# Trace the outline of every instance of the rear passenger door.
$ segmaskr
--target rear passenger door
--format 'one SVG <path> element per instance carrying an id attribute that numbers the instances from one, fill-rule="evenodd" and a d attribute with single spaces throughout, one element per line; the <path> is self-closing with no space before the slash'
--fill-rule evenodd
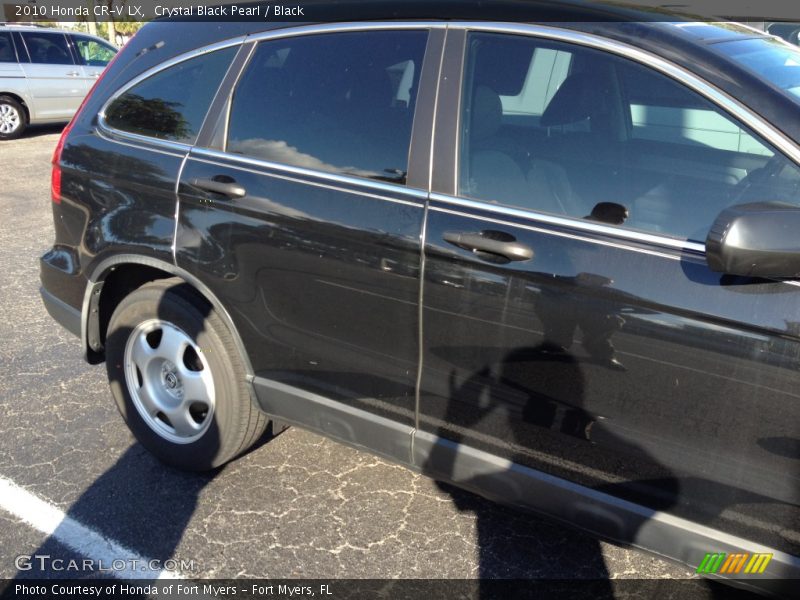
<path id="1" fill-rule="evenodd" d="M 23 31 L 21 35 L 30 62 L 23 62 L 22 67 L 28 81 L 28 85 L 33 104 L 33 111 L 37 119 L 67 120 L 74 114 L 88 90 L 82 75 L 81 67 L 75 63 L 65 34 L 53 32 Z"/>
<path id="2" fill-rule="evenodd" d="M 267 37 L 255 44 L 206 148 L 194 148 L 185 165 L 180 182 L 180 217 L 177 241 L 177 263 L 200 278 L 228 307 L 250 355 L 259 399 L 266 411 L 353 442 L 374 445 L 377 450 L 407 461 L 414 418 L 414 390 L 418 360 L 418 308 L 420 245 L 427 185 L 432 105 L 442 32 L 423 29 L 368 28 Z"/>
<path id="3" fill-rule="evenodd" d="M 800 417 L 798 382 L 800 292 L 795 283 L 734 277 L 711 272 L 705 262 L 703 240 L 717 213 L 728 205 L 773 199 L 800 205 L 800 170 L 765 141 L 686 86 L 643 64 L 575 43 L 567 31 L 561 41 L 509 34 L 450 30 L 444 62 L 434 154 L 433 189 L 426 226 L 423 302 L 423 369 L 420 393 L 420 428 L 415 437 L 416 460 L 436 474 L 469 482 L 469 474 L 457 471 L 457 453 L 442 438 L 485 450 L 517 463 L 794 553 L 797 529 L 798 503 L 796 432 Z M 759 520 L 747 518 L 757 506 Z"/>

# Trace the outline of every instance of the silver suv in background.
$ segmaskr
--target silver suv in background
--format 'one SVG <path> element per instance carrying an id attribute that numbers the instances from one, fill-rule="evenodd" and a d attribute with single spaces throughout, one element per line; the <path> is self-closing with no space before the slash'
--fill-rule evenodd
<path id="1" fill-rule="evenodd" d="M 0 140 L 13 139 L 20 136 L 28 125 L 66 122 L 72 117 L 93 84 L 116 53 L 117 49 L 104 40 L 93 36 L 56 29 L 15 26 L 0 24 Z"/>

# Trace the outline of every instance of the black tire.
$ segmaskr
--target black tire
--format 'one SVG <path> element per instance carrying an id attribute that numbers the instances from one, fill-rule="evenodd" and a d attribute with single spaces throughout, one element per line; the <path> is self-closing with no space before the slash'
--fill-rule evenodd
<path id="1" fill-rule="evenodd" d="M 10 96 L 0 95 L 0 140 L 9 140 L 19 138 L 27 127 L 27 114 L 23 106 L 16 100 Z"/>
<path id="2" fill-rule="evenodd" d="M 245 367 L 230 331 L 209 305 L 187 284 L 179 279 L 173 278 L 147 283 L 123 299 L 110 318 L 106 343 L 106 363 L 110 387 L 118 409 L 137 440 L 164 463 L 186 470 L 201 471 L 216 468 L 248 449 L 264 432 L 268 419 L 254 404 L 246 378 Z M 173 361 L 155 354 L 180 357 Z M 184 348 L 176 352 L 170 352 L 174 348 Z M 193 397 L 201 398 L 194 404 Z"/>

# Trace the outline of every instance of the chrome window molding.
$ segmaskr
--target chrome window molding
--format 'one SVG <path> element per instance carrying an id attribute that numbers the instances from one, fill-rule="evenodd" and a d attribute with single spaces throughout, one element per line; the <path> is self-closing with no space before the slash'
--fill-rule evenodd
<path id="1" fill-rule="evenodd" d="M 424 367 L 423 361 L 424 351 L 423 323 L 425 306 L 423 301 L 425 289 L 425 279 L 427 263 L 425 248 L 427 237 L 428 218 L 430 207 L 430 202 L 426 201 L 424 206 L 422 222 L 419 237 L 420 250 L 419 266 L 419 285 L 417 298 L 418 304 L 417 316 L 418 320 L 417 331 L 418 338 L 417 351 L 418 360 L 414 396 L 415 411 L 414 416 L 414 431 L 418 430 L 420 426 L 421 389 Z M 431 126 L 433 134 L 430 139 L 427 180 L 426 186 L 429 193 L 431 189 L 434 170 L 434 152 L 436 137 L 436 128 L 442 73 L 448 39 L 447 31 L 445 31 L 438 64 Z M 412 434 L 410 443 L 411 454 L 413 458 L 414 446 L 414 438 Z"/>
<path id="2" fill-rule="evenodd" d="M 308 35 L 366 31 L 385 31 L 447 29 L 449 23 L 441 21 L 388 21 L 374 22 L 366 21 L 364 22 L 354 22 L 315 24 L 271 30 L 247 35 L 246 42 L 261 42 Z M 300 168 L 285 164 L 274 163 L 254 159 L 259 166 L 265 166 L 276 169 L 284 169 L 288 171 L 342 182 L 352 183 L 389 191 L 407 190 L 420 193 L 423 198 L 427 196 L 425 192 L 399 184 L 379 183 L 369 179 L 337 175 L 321 171 Z M 229 117 L 226 121 L 225 147 L 227 151 L 227 136 Z M 229 157 L 234 156 L 238 160 L 240 156 L 229 154 L 225 155 Z M 228 111 L 232 109 L 232 102 L 228 103 Z M 438 101 L 438 88 L 435 100 Z M 430 176 L 427 186 L 430 187 Z M 434 108 L 434 124 L 436 114 Z M 433 146 L 434 134 L 431 141 Z"/>
<path id="3" fill-rule="evenodd" d="M 311 177 L 337 183 L 369 188 L 377 191 L 413 197 L 422 201 L 426 200 L 428 196 L 427 191 L 398 184 L 385 183 L 366 178 L 338 174 L 285 164 L 268 161 L 242 155 L 234 154 L 206 148 L 194 147 L 191 152 L 193 157 L 204 157 L 229 163 L 235 163 L 248 167 L 266 168 L 284 173 L 306 177 Z M 356 192 L 354 190 L 344 188 L 335 188 L 344 191 Z"/>
<path id="4" fill-rule="evenodd" d="M 231 86 L 221 115 L 218 117 L 223 119 L 222 144 L 223 151 L 227 151 L 227 144 L 229 132 L 229 126 L 234 95 L 235 90 L 237 89 L 240 81 L 255 53 L 257 44 L 245 40 L 244 49 L 247 54 L 241 67 L 236 75 L 235 80 Z"/>
<path id="5" fill-rule="evenodd" d="M 445 29 L 449 27 L 450 23 L 443 21 L 410 21 L 348 22 L 305 25 L 283 29 L 275 29 L 254 34 L 250 34 L 246 37 L 247 41 L 257 41 L 277 39 L 304 35 L 356 31 L 416 30 Z"/>
<path id="6" fill-rule="evenodd" d="M 423 29 L 446 28 L 447 24 L 443 22 L 421 21 L 419 22 L 364 22 L 320 24 L 275 29 L 253 34 L 239 36 L 190 51 L 172 58 L 140 74 L 128 82 L 113 94 L 104 104 L 98 114 L 98 123 L 107 130 L 127 135 L 129 133 L 112 127 L 106 122 L 106 111 L 109 105 L 120 96 L 142 81 L 170 67 L 195 57 L 229 47 L 249 42 L 313 34 L 349 31 Z M 160 142 L 164 140 L 147 136 L 138 136 Z"/>
<path id="7" fill-rule="evenodd" d="M 698 242 L 678 239 L 671 237 L 587 221 L 574 217 L 553 215 L 499 205 L 482 201 L 450 196 L 438 193 L 431 193 L 431 200 L 474 210 L 480 210 L 511 217 L 520 218 L 547 225 L 566 227 L 575 230 L 658 246 L 705 255 L 705 244 Z M 481 218 L 474 215 L 468 215 L 474 218 Z"/>
<path id="8" fill-rule="evenodd" d="M 679 254 L 656 250 L 651 247 L 647 248 L 625 243 L 621 241 L 613 241 L 594 238 L 576 233 L 546 229 L 535 225 L 514 223 L 501 218 L 485 217 L 477 217 L 473 214 L 451 209 L 436 207 L 431 207 L 429 211 L 449 214 L 475 220 L 479 220 L 483 223 L 490 223 L 502 226 L 525 230 L 557 237 L 575 240 L 590 243 L 597 246 L 604 246 L 658 257 L 680 262 L 681 258 Z"/>
<path id="9" fill-rule="evenodd" d="M 112 133 L 137 141 L 151 142 L 174 148 L 179 147 L 187 152 L 192 145 L 129 132 L 112 127 L 107 123 L 106 112 L 109 106 L 118 98 L 139 83 L 166 69 L 196 57 L 234 46 L 241 45 L 244 41 L 246 36 L 240 36 L 216 43 L 184 53 L 159 64 L 135 77 L 120 88 L 104 103 L 98 114 L 98 124 L 100 128 Z"/>
<path id="10" fill-rule="evenodd" d="M 605 51 L 633 60 L 645 67 L 649 67 L 662 73 L 692 89 L 747 126 L 800 166 L 800 148 L 790 139 L 745 105 L 688 70 L 654 54 L 631 45 L 592 34 L 550 26 L 527 24 L 480 22 L 451 22 L 448 27 L 476 31 L 513 34 L 531 36 L 572 43 Z"/>
<path id="11" fill-rule="evenodd" d="M 98 128 L 98 135 L 112 142 L 140 149 L 144 148 L 156 152 L 173 156 L 181 157 L 187 155 L 192 146 L 182 143 L 159 139 L 126 132 L 106 127 Z M 138 144 L 131 143 L 136 141 Z"/>
<path id="12" fill-rule="evenodd" d="M 185 166 L 189 157 L 189 153 L 186 153 L 181 161 L 173 189 L 173 191 L 175 198 L 175 205 L 174 218 L 175 222 L 173 232 L 173 237 L 171 249 L 173 263 L 176 267 L 178 265 L 177 258 L 177 240 L 180 221 L 180 214 L 181 204 L 179 191 L 180 183 L 182 179 Z"/>
<path id="13" fill-rule="evenodd" d="M 106 119 L 106 111 L 115 100 L 140 82 L 168 68 L 198 56 L 233 46 L 253 42 L 305 35 L 353 31 L 423 30 L 448 28 L 446 22 L 425 21 L 396 22 L 358 22 L 309 25 L 276 29 L 229 39 L 187 52 L 172 58 L 142 73 L 127 83 L 113 94 L 104 104 L 98 114 L 98 127 L 108 133 L 134 141 L 151 143 L 187 153 L 193 145 L 133 133 L 118 129 L 109 125 Z M 360 184 L 365 182 L 372 187 L 395 190 L 413 190 L 405 186 L 377 183 L 368 179 L 341 177 L 320 171 L 300 169 L 304 174 Z M 278 169 L 292 169 L 289 165 L 262 162 L 254 159 L 259 166 L 267 166 Z M 225 157 L 240 157 L 224 153 Z M 228 119 L 226 118 L 226 135 Z M 226 108 L 230 110 L 231 104 Z"/>

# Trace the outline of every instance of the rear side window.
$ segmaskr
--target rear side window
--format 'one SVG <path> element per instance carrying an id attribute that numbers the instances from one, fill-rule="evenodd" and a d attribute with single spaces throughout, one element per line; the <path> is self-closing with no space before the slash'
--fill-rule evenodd
<path id="1" fill-rule="evenodd" d="M 33 32 L 22 32 L 21 34 L 26 45 L 31 58 L 31 63 L 63 65 L 70 65 L 74 63 L 67 45 L 65 36 L 62 34 L 52 34 Z"/>
<path id="2" fill-rule="evenodd" d="M 74 36 L 75 47 L 83 65 L 92 66 L 104 67 L 112 60 L 117 52 L 111 46 L 90 38 Z"/>
<path id="3" fill-rule="evenodd" d="M 0 32 L 0 63 L 16 62 L 16 57 L 10 33 L 4 32 Z"/>
<path id="4" fill-rule="evenodd" d="M 195 141 L 214 95 L 239 47 L 231 47 L 186 60 L 163 70 L 135 85 L 110 103 L 105 112 L 105 119 L 108 126 L 127 132 L 167 140 L 191 144 Z"/>
<path id="5" fill-rule="evenodd" d="M 233 96 L 227 144 L 228 151 L 295 166 L 404 184 L 417 88 L 427 39 L 427 31 L 383 31 L 379 32 L 352 32 L 267 41 L 260 43 Z"/>

